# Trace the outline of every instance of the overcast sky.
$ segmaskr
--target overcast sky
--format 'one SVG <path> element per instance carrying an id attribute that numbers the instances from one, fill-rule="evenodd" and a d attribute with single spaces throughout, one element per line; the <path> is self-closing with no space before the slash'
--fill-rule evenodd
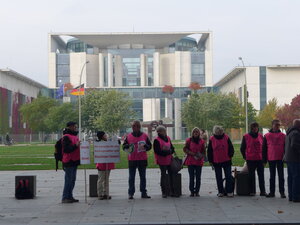
<path id="1" fill-rule="evenodd" d="M 300 0 L 186 0 L 182 1 L 178 0 L 38 0 L 0 0 L 0 68 L 10 68 L 33 79 L 46 85 L 48 84 L 47 47 L 47 32 L 133 32 L 133 26 L 135 32 L 187 31 L 205 31 L 209 30 L 213 32 L 213 65 L 214 83 L 239 64 L 238 57 L 242 56 L 246 65 L 300 64 Z"/>

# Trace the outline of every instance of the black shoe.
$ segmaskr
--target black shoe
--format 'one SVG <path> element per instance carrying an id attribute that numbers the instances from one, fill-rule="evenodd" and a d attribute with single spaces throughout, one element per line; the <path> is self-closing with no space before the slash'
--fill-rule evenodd
<path id="1" fill-rule="evenodd" d="M 281 198 L 286 198 L 286 195 L 283 193 L 280 194 Z"/>
<path id="2" fill-rule="evenodd" d="M 131 200 L 135 199 L 134 198 L 133 195 L 129 195 L 128 199 Z"/>
<path id="3" fill-rule="evenodd" d="M 294 203 L 300 203 L 300 200 L 293 200 Z"/>
<path id="4" fill-rule="evenodd" d="M 167 195 L 166 194 L 162 194 L 162 198 L 167 198 Z"/>
<path id="5" fill-rule="evenodd" d="M 200 197 L 200 194 L 199 193 L 195 193 L 194 196 L 196 197 Z"/>
<path id="6" fill-rule="evenodd" d="M 105 195 L 104 194 L 103 199 L 110 200 L 111 198 L 111 196 Z"/>
<path id="7" fill-rule="evenodd" d="M 144 194 L 140 197 L 146 199 L 150 199 L 151 197 L 146 194 Z"/>
<path id="8" fill-rule="evenodd" d="M 266 196 L 266 193 L 260 193 L 260 196 Z"/>
<path id="9" fill-rule="evenodd" d="M 275 196 L 275 194 L 270 193 L 265 196 L 268 198 L 274 198 Z"/>
<path id="10" fill-rule="evenodd" d="M 191 192 L 190 197 L 194 197 L 195 195 L 196 194 L 192 193 Z"/>
<path id="11" fill-rule="evenodd" d="M 73 200 L 71 199 L 63 199 L 62 202 L 63 204 L 68 203 L 73 203 Z"/>

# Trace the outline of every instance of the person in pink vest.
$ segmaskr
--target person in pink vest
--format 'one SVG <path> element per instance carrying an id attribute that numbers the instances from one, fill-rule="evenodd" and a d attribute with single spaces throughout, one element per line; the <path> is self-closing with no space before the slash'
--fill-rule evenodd
<path id="1" fill-rule="evenodd" d="M 72 121 L 67 123 L 67 128 L 64 130 L 64 134 L 62 140 L 62 159 L 63 167 L 65 174 L 63 194 L 62 199 L 62 203 L 70 203 L 79 202 L 79 200 L 75 199 L 73 196 L 73 190 L 75 186 L 77 170 L 78 165 L 80 165 L 80 141 L 78 137 L 78 132 L 77 123 Z"/>
<path id="2" fill-rule="evenodd" d="M 286 135 L 280 131 L 280 127 L 281 125 L 279 120 L 273 120 L 272 123 L 272 129 L 268 132 L 270 133 L 265 134 L 263 141 L 263 158 L 268 161 L 269 165 L 270 177 L 270 193 L 265 196 L 268 197 L 275 197 L 275 187 L 276 169 L 277 167 L 279 182 L 279 190 L 281 197 L 282 198 L 286 198 L 284 184 L 284 165 L 283 161 L 285 144 L 285 137 Z"/>
<path id="3" fill-rule="evenodd" d="M 109 179 L 110 171 L 113 169 L 115 169 L 115 163 L 98 163 L 97 162 L 96 167 L 98 170 L 98 174 L 97 189 L 98 199 L 101 200 L 107 199 L 111 199 L 111 197 L 109 194 Z M 98 130 L 97 135 L 98 140 L 95 141 L 107 141 L 107 136 L 105 132 L 103 131 L 99 131 Z"/>
<path id="4" fill-rule="evenodd" d="M 242 155 L 245 160 L 246 160 L 249 173 L 250 196 L 254 196 L 256 194 L 255 191 L 255 171 L 257 171 L 258 176 L 259 180 L 260 196 L 266 196 L 265 188 L 264 173 L 264 161 L 262 151 L 263 138 L 262 134 L 259 133 L 259 124 L 255 122 L 253 122 L 250 126 L 250 132 L 244 135 L 242 141 L 240 149 Z"/>
<path id="5" fill-rule="evenodd" d="M 128 191 L 129 199 L 134 199 L 135 187 L 135 180 L 136 170 L 137 168 L 139 173 L 140 179 L 140 185 L 141 197 L 145 199 L 152 198 L 147 194 L 146 183 L 146 168 L 148 164 L 147 160 L 148 156 L 147 155 L 147 151 L 151 150 L 152 145 L 149 139 L 147 134 L 141 132 L 141 125 L 140 121 L 134 121 L 132 124 L 132 133 L 128 134 L 125 139 L 123 145 L 123 150 L 130 153 L 128 155 L 129 177 L 129 187 Z"/>
<path id="6" fill-rule="evenodd" d="M 204 159 L 206 154 L 205 149 L 205 142 L 204 140 L 200 138 L 201 132 L 200 128 L 195 127 L 192 131 L 191 133 L 191 137 L 186 139 L 185 145 L 183 149 L 186 155 L 186 159 L 184 163 L 184 164 L 188 166 L 189 178 L 189 183 L 190 197 L 195 197 L 193 196 L 199 197 L 200 186 L 201 184 L 201 179 L 202 167 L 204 163 Z"/>
<path id="7" fill-rule="evenodd" d="M 234 187 L 233 178 L 231 172 L 231 168 L 232 162 L 231 160 L 234 154 L 234 148 L 230 139 L 228 135 L 225 134 L 223 128 L 220 126 L 214 126 L 213 131 L 213 136 L 210 137 L 209 142 L 207 154 L 208 154 L 208 161 L 213 167 L 215 171 L 216 178 L 218 190 L 218 197 L 222 197 L 226 195 L 229 197 L 233 197 L 233 193 Z M 224 190 L 223 182 L 222 169 L 224 170 L 225 178 L 225 188 Z"/>
<path id="8" fill-rule="evenodd" d="M 172 155 L 175 151 L 169 136 L 167 136 L 166 129 L 164 126 L 158 126 L 156 129 L 158 135 L 155 139 L 153 143 L 154 150 L 155 154 L 155 160 L 156 164 L 160 166 L 161 175 L 160 184 L 163 198 L 167 198 L 168 194 L 169 190 L 172 197 L 178 197 L 180 196 L 175 196 L 173 178 L 173 174 L 170 167 L 171 162 L 172 158 Z"/>

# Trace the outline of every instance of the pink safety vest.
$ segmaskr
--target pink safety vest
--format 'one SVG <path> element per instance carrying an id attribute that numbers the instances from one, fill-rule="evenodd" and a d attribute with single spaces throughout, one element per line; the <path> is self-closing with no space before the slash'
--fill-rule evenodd
<path id="1" fill-rule="evenodd" d="M 213 136 L 209 139 L 212 141 L 213 157 L 213 162 L 216 163 L 220 163 L 225 162 L 231 160 L 231 159 L 228 155 L 228 147 L 229 149 L 228 142 L 228 138 L 229 138 L 225 133 L 224 136 L 222 139 L 218 139 Z"/>
<path id="2" fill-rule="evenodd" d="M 198 152 L 202 154 L 204 154 L 205 150 L 205 141 L 202 139 L 200 139 L 198 144 L 194 142 L 193 142 L 191 138 L 187 138 L 186 141 L 186 145 L 190 146 L 189 147 L 189 151 L 196 153 Z M 189 155 L 187 155 L 187 157 L 185 161 L 185 165 L 189 166 L 190 165 L 203 166 L 204 162 L 204 156 L 200 159 L 196 159 L 195 156 Z"/>
<path id="3" fill-rule="evenodd" d="M 265 137 L 267 141 L 267 148 L 268 146 L 267 157 L 268 161 L 281 160 L 283 160 L 285 143 L 285 137 L 286 135 L 281 132 L 276 133 L 272 133 L 270 132 L 266 134 Z"/>
<path id="4" fill-rule="evenodd" d="M 110 170 L 115 169 L 115 163 L 97 163 L 96 166 L 97 169 L 100 170 L 104 171 L 105 170 Z"/>
<path id="5" fill-rule="evenodd" d="M 80 160 L 80 149 L 78 146 L 73 152 L 69 153 L 64 153 L 63 149 L 62 148 L 63 156 L 62 161 L 63 163 L 67 163 L 71 161 L 75 161 L 73 162 Z M 64 137 L 68 137 L 70 140 L 72 145 L 75 145 L 79 140 L 80 139 L 76 136 L 68 134 L 65 134 Z"/>
<path id="6" fill-rule="evenodd" d="M 262 160 L 262 150 L 263 136 L 259 133 L 257 138 L 254 138 L 249 134 L 244 135 L 246 142 L 246 160 Z"/>
<path id="7" fill-rule="evenodd" d="M 172 156 L 171 154 L 166 156 L 162 156 L 155 154 L 155 161 L 157 165 L 169 165 L 171 164 Z M 166 142 L 162 139 L 159 137 L 156 138 L 156 140 L 160 143 L 160 147 L 162 151 L 166 151 L 170 150 L 171 146 L 171 141 L 169 137 L 170 136 L 167 136 L 168 140 L 168 142 Z"/>
<path id="8" fill-rule="evenodd" d="M 142 141 L 146 142 L 148 138 L 147 134 L 143 133 L 142 134 L 140 137 L 134 137 L 131 133 L 127 136 L 127 140 L 128 144 L 134 144 L 134 151 L 128 155 L 128 160 L 147 160 L 147 155 L 146 151 L 142 151 L 140 153 L 138 149 L 138 144 L 141 140 Z"/>

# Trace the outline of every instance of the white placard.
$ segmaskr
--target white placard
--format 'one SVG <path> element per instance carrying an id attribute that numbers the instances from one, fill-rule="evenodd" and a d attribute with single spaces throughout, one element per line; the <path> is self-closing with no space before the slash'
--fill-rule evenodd
<path id="1" fill-rule="evenodd" d="M 83 164 L 90 164 L 90 147 L 89 142 L 85 141 L 81 143 L 80 148 L 80 163 Z"/>
<path id="2" fill-rule="evenodd" d="M 120 162 L 120 146 L 118 141 L 101 141 L 99 142 L 94 142 L 94 163 L 116 163 Z"/>

